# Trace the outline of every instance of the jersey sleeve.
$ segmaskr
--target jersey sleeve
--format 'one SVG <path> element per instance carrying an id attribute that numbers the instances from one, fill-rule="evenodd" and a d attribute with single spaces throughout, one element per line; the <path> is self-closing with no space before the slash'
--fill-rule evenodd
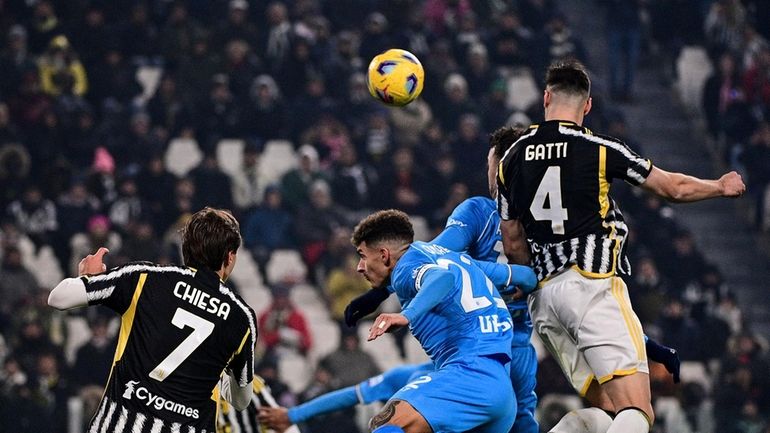
<path id="1" fill-rule="evenodd" d="M 635 186 L 639 186 L 645 182 L 652 168 L 651 160 L 642 158 L 626 145 L 625 143 L 617 141 L 608 141 L 604 147 L 606 154 L 606 172 L 608 180 L 617 179 L 621 179 Z"/>
<path id="2" fill-rule="evenodd" d="M 232 359 L 228 365 L 229 370 L 233 373 L 233 375 L 238 381 L 238 385 L 242 388 L 248 385 L 254 373 L 253 370 L 254 364 L 256 335 L 252 334 L 256 332 L 252 326 L 247 326 L 242 338 L 240 345 L 234 354 Z"/>
<path id="3" fill-rule="evenodd" d="M 424 373 L 433 371 L 433 364 L 430 362 L 422 364 L 400 366 L 392 369 L 380 375 L 368 379 L 356 385 L 358 396 L 359 404 L 369 404 L 378 401 L 385 401 L 389 399 L 400 389 L 408 383 L 410 379 L 417 373 Z"/>
<path id="4" fill-rule="evenodd" d="M 123 314 L 128 308 L 131 303 L 134 294 L 138 286 L 146 277 L 142 277 L 143 272 L 147 268 L 146 264 L 133 263 L 114 268 L 105 273 L 89 276 L 80 276 L 85 286 L 88 305 L 103 305 L 111 309 L 119 314 Z"/>

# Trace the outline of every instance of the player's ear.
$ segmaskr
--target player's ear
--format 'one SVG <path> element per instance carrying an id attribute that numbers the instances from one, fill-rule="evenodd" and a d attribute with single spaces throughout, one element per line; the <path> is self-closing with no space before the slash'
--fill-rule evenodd
<path id="1" fill-rule="evenodd" d="M 385 265 L 389 265 L 391 256 L 390 251 L 388 248 L 382 247 L 379 250 L 380 256 L 382 261 Z"/>
<path id="2" fill-rule="evenodd" d="M 543 102 L 543 107 L 546 108 L 550 105 L 552 96 L 550 92 L 546 89 L 545 91 L 544 89 Z"/>
<path id="3" fill-rule="evenodd" d="M 590 97 L 588 97 L 584 107 L 584 113 L 583 111 L 584 116 L 588 114 L 590 111 L 592 107 L 592 98 Z"/>

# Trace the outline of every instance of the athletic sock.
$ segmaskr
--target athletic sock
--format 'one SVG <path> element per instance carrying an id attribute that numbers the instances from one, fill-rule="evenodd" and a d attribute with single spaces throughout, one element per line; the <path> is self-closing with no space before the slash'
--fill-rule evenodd
<path id="1" fill-rule="evenodd" d="M 616 415 L 614 420 L 606 433 L 648 433 L 651 428 L 647 415 L 642 411 L 635 407 L 631 407 L 622 410 Z"/>
<path id="2" fill-rule="evenodd" d="M 566 414 L 548 433 L 605 433 L 614 420 L 605 412 L 598 408 L 586 408 L 584 409 L 574 410 Z"/>

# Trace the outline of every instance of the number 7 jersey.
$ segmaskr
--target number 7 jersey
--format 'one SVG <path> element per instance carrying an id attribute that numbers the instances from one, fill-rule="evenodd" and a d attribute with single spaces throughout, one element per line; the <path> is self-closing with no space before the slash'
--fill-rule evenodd
<path id="1" fill-rule="evenodd" d="M 596 278 L 607 277 L 621 271 L 630 272 L 624 253 L 624 243 L 628 230 L 620 210 L 609 195 L 611 180 L 621 179 L 636 186 L 644 183 L 652 168 L 650 160 L 641 158 L 621 141 L 611 137 L 595 135 L 589 130 L 572 122 L 548 121 L 541 124 L 532 125 L 526 133 L 508 149 L 500 164 L 498 172 L 498 209 L 503 220 L 518 219 L 523 225 L 530 244 L 532 264 L 540 281 L 569 267 L 573 267 L 584 275 Z"/>
<path id="2" fill-rule="evenodd" d="M 103 304 L 122 316 L 115 357 L 103 399 L 88 431 L 93 432 L 146 432 L 150 433 L 179 432 L 189 433 L 214 432 L 217 402 L 214 390 L 223 371 L 229 368 L 242 387 L 250 384 L 253 374 L 254 351 L 257 335 L 254 313 L 239 296 L 221 282 L 217 274 L 210 270 L 132 263 L 95 276 L 83 277 L 89 305 Z"/>

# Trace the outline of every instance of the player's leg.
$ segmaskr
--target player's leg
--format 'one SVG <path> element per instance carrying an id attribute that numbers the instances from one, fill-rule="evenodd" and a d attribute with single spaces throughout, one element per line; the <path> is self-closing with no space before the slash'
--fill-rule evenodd
<path id="1" fill-rule="evenodd" d="M 608 429 L 613 421 L 612 417 L 604 411 L 595 407 L 572 410 L 564 416 L 548 433 L 605 433 Z"/>
<path id="2" fill-rule="evenodd" d="M 395 432 L 414 433 L 431 433 L 433 430 L 423 416 L 406 401 L 397 399 L 391 399 L 385 405 L 380 412 L 371 419 L 369 425 L 370 432 L 385 433 Z M 397 430 L 393 427 L 401 429 Z"/>
<path id="3" fill-rule="evenodd" d="M 512 346 L 511 376 L 511 382 L 516 396 L 517 406 L 517 412 L 514 424 L 510 431 L 512 433 L 539 433 L 539 427 L 535 419 L 534 415 L 537 404 L 537 396 L 535 392 L 537 363 L 537 356 L 534 348 L 529 342 L 529 333 L 527 333 L 527 344 L 522 346 Z"/>
<path id="4" fill-rule="evenodd" d="M 609 432 L 621 431 L 631 433 L 648 432 L 654 416 L 652 409 L 647 360 L 644 344 L 642 327 L 630 304 L 625 284 L 618 276 L 603 280 L 596 280 L 593 285 L 606 284 L 607 286 L 595 300 L 580 326 L 579 339 L 585 357 L 607 397 L 611 400 L 616 415 Z"/>

